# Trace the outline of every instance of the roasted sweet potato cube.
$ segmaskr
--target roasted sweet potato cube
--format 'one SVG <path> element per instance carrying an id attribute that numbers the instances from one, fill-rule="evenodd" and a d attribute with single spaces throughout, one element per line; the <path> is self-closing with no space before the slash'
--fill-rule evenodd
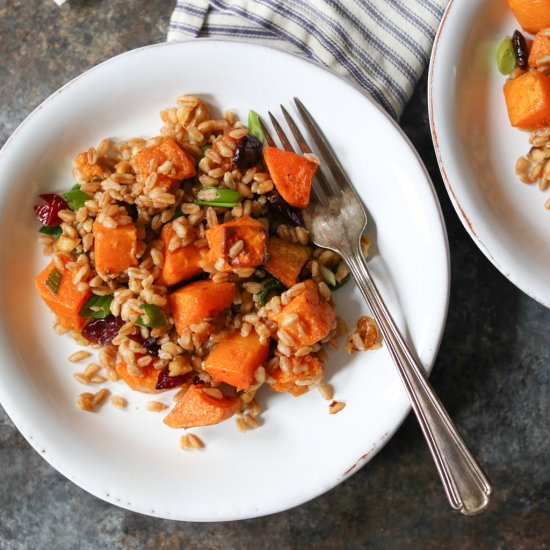
<path id="1" fill-rule="evenodd" d="M 75 167 L 85 179 L 90 180 L 95 179 L 93 178 L 103 179 L 104 169 L 102 161 L 98 160 L 94 163 L 89 163 L 88 152 L 82 152 L 76 156 L 75 161 Z"/>
<path id="2" fill-rule="evenodd" d="M 212 377 L 216 383 L 224 382 L 233 386 L 238 390 L 247 389 L 255 383 L 255 372 L 267 359 L 270 345 L 261 343 L 259 337 L 254 330 L 247 336 L 243 336 L 237 332 L 221 340 L 210 353 L 204 364 L 204 368 Z"/>
<path id="3" fill-rule="evenodd" d="M 336 315 L 333 306 L 323 298 L 316 283 L 308 279 L 304 284 L 304 290 L 292 298 L 281 310 L 277 317 L 277 321 L 280 331 L 282 328 L 294 343 L 296 348 L 312 345 L 326 337 L 330 333 Z M 294 317 L 294 322 L 288 322 Z"/>
<path id="4" fill-rule="evenodd" d="M 267 271 L 288 287 L 293 286 L 297 281 L 299 275 L 303 267 L 309 259 L 311 255 L 311 250 L 309 247 L 286 241 L 278 237 L 272 237 L 268 239 L 267 248 L 268 258 L 264 265 Z"/>
<path id="5" fill-rule="evenodd" d="M 539 32 L 536 35 L 533 41 L 529 55 L 528 62 L 529 66 L 533 67 L 537 67 L 539 65 L 539 61 L 547 58 L 550 54 L 550 35 L 543 34 Z M 549 64 L 547 60 L 545 64 Z"/>
<path id="6" fill-rule="evenodd" d="M 63 270 L 58 270 L 61 275 L 61 279 L 56 295 L 46 284 L 51 273 L 56 268 L 53 261 L 36 277 L 35 282 L 36 287 L 42 298 L 51 311 L 56 315 L 61 326 L 70 330 L 81 330 L 86 320 L 77 314 L 91 294 L 90 290 L 82 291 L 78 290 L 77 285 L 73 284 L 72 277 L 72 273 L 64 267 L 67 261 L 66 258 L 63 262 Z"/>
<path id="7" fill-rule="evenodd" d="M 306 208 L 309 202 L 312 180 L 318 168 L 317 164 L 309 160 L 303 156 L 290 151 L 286 151 L 271 147 L 265 147 L 263 150 L 264 159 L 272 180 L 277 190 L 284 199 L 292 206 L 299 208 Z"/>
<path id="8" fill-rule="evenodd" d="M 226 282 L 216 283 L 210 280 L 203 280 L 191 283 L 176 290 L 169 295 L 169 302 L 178 334 L 182 335 L 187 328 L 194 324 L 198 324 L 207 318 L 214 317 L 226 309 L 231 306 L 235 290 L 235 284 L 231 282 Z"/>
<path id="9" fill-rule="evenodd" d="M 550 27 L 550 0 L 508 0 L 511 9 L 522 28 L 526 31 L 533 34 L 547 27 Z"/>
<path id="10" fill-rule="evenodd" d="M 201 249 L 192 244 L 172 250 L 168 249 L 170 241 L 175 234 L 172 224 L 168 223 L 163 228 L 161 232 L 161 237 L 164 244 L 164 262 L 161 273 L 158 279 L 158 283 L 170 286 L 189 279 L 199 274 L 203 271 L 199 264 L 202 257 Z"/>
<path id="11" fill-rule="evenodd" d="M 299 396 L 307 392 L 310 387 L 304 382 L 313 380 L 319 376 L 323 370 L 323 365 L 319 359 L 310 355 L 302 357 L 289 357 L 290 368 L 288 373 L 279 368 L 272 373 L 271 377 L 273 380 L 270 384 L 275 391 L 282 392 L 289 392 L 295 396 Z"/>
<path id="12" fill-rule="evenodd" d="M 137 230 L 133 223 L 111 227 L 107 227 L 102 224 L 96 219 L 93 226 L 94 244 L 94 259 L 97 271 L 102 274 L 107 275 L 120 273 L 129 267 L 136 266 L 138 262 L 136 254 L 137 250 Z"/>
<path id="13" fill-rule="evenodd" d="M 116 371 L 120 378 L 133 390 L 145 393 L 159 393 L 165 390 L 157 390 L 156 387 L 160 372 L 160 370 L 154 368 L 152 364 L 147 365 L 141 369 L 143 376 L 130 373 L 126 363 L 121 362 L 116 365 Z"/>
<path id="14" fill-rule="evenodd" d="M 213 264 L 221 257 L 225 262 L 225 267 L 220 271 L 231 271 L 231 267 L 255 267 L 263 264 L 267 256 L 267 232 L 265 227 L 258 221 L 248 216 L 244 216 L 226 223 L 217 225 L 206 231 L 206 236 L 210 248 L 209 257 L 209 262 Z"/>
<path id="15" fill-rule="evenodd" d="M 156 165 L 155 172 L 168 161 L 171 163 L 171 168 L 166 174 L 157 172 L 157 177 L 155 186 L 160 186 L 168 191 L 174 191 L 179 181 L 190 178 L 196 175 L 195 163 L 178 144 L 174 139 L 166 137 L 161 140 L 158 144 L 144 149 L 134 157 L 134 165 L 137 173 L 145 179 L 152 173 L 151 167 Z"/>
<path id="16" fill-rule="evenodd" d="M 504 92 L 509 116 L 512 126 L 528 130 L 534 130 L 546 126 L 550 124 L 550 77 L 544 75 L 540 72 L 535 70 L 527 72 L 516 78 L 507 80 L 504 85 Z"/>
<path id="17" fill-rule="evenodd" d="M 172 428 L 187 428 L 211 425 L 221 422 L 234 415 L 240 408 L 242 403 L 240 399 L 236 397 L 226 397 L 216 398 L 204 391 L 207 387 L 200 385 L 190 385 L 185 392 L 165 418 L 163 422 Z"/>

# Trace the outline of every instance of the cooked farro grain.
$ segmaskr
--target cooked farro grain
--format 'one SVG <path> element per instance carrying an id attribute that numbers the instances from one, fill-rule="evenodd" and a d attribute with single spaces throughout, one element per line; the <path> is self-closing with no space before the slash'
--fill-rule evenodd
<path id="1" fill-rule="evenodd" d="M 165 410 L 169 406 L 159 401 L 150 401 L 145 404 L 146 411 L 147 410 L 151 412 L 159 412 Z"/>
<path id="2" fill-rule="evenodd" d="M 111 396 L 111 402 L 114 407 L 118 409 L 124 409 L 128 406 L 128 402 L 124 397 L 116 395 Z"/>
<path id="3" fill-rule="evenodd" d="M 197 435 L 189 433 L 181 436 L 180 439 L 180 447 L 184 450 L 199 450 L 204 448 L 205 446 L 204 442 L 200 439 Z"/>
<path id="4" fill-rule="evenodd" d="M 80 350 L 80 351 L 74 353 L 69 356 L 68 359 L 71 362 L 75 363 L 87 358 L 91 356 L 90 352 L 84 350 Z"/>
<path id="5" fill-rule="evenodd" d="M 334 395 L 334 392 L 332 388 L 329 384 L 325 383 L 322 383 L 317 386 L 319 392 L 325 400 L 332 400 Z"/>
<path id="6" fill-rule="evenodd" d="M 335 414 L 341 411 L 345 407 L 345 403 L 344 402 L 336 401 L 332 401 L 329 406 L 329 413 L 331 414 Z"/>

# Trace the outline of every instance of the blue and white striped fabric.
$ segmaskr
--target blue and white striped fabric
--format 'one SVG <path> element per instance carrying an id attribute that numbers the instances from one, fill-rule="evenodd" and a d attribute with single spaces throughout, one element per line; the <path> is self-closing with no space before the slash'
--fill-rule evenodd
<path id="1" fill-rule="evenodd" d="M 274 46 L 301 55 L 325 65 L 351 80 L 368 92 L 395 118 L 399 117 L 428 61 L 435 33 L 448 0 L 187 0 L 178 0 L 170 22 L 168 40 L 182 40 L 197 37 L 227 37 Z"/>

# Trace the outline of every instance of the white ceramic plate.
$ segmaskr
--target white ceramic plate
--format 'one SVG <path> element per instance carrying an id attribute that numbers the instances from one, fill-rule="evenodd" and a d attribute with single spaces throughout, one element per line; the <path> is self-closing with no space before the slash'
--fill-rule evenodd
<path id="1" fill-rule="evenodd" d="M 288 509 L 331 489 L 370 459 L 397 429 L 410 407 L 385 348 L 349 358 L 342 352 L 332 354 L 327 376 L 347 408 L 335 416 L 328 415 L 328 403 L 313 391 L 301 398 L 265 391 L 258 397 L 266 409 L 262 428 L 241 435 L 231 420 L 216 426 L 194 430 L 206 443 L 205 452 L 182 452 L 179 447 L 180 432 L 164 426 L 161 414 L 144 411 L 144 403 L 152 398 L 132 392 L 119 381 L 111 391 L 129 399 L 129 409 L 121 412 L 107 403 L 97 415 L 78 410 L 74 398 L 84 389 L 70 375 L 83 367 L 68 363 L 66 357 L 78 347 L 68 338 L 54 335 L 51 316 L 33 289 L 33 278 L 48 260 L 40 254 L 32 206 L 38 193 L 70 188 L 72 158 L 105 136 L 120 138 L 155 135 L 160 127 L 159 109 L 172 105 L 181 92 L 200 94 L 218 107 L 235 109 L 242 119 L 250 107 L 263 114 L 298 95 L 320 123 L 365 200 L 371 216 L 371 232 L 377 239 L 377 252 L 371 262 L 374 273 L 401 327 L 405 329 L 427 369 L 433 364 L 445 323 L 449 285 L 448 248 L 443 220 L 434 192 L 421 161 L 398 127 L 368 98 L 340 78 L 308 62 L 274 50 L 219 40 L 157 45 L 133 51 L 99 65 L 56 92 L 21 125 L 0 153 L 0 233 L 3 242 L 0 251 L 0 396 L 2 404 L 25 437 L 55 468 L 87 491 L 114 504 L 146 514 L 181 520 L 214 521 L 253 517 Z M 352 327 L 356 319 L 367 311 L 353 283 L 338 291 L 338 311 Z M 170 404 L 170 395 L 159 398 Z"/>
<path id="2" fill-rule="evenodd" d="M 510 127 L 502 87 L 506 78 L 497 71 L 495 54 L 497 46 L 505 35 L 510 36 L 519 26 L 504 0 L 472 0 L 462 3 L 453 0 L 448 7 L 436 39 L 432 55 L 429 80 L 429 101 L 432 135 L 440 167 L 450 198 L 465 227 L 481 250 L 506 277 L 522 290 L 545 306 L 550 307 L 550 212 L 543 207 L 550 193 L 541 193 L 536 186 L 525 186 L 515 175 L 515 161 L 529 150 L 528 133 Z"/>

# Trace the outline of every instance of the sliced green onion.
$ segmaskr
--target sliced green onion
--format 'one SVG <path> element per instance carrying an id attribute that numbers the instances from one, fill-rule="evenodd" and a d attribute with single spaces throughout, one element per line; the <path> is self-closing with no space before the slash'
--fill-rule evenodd
<path id="1" fill-rule="evenodd" d="M 195 202 L 193 203 L 201 206 L 205 206 L 220 207 L 233 208 L 235 207 L 239 204 L 235 202 L 223 202 L 201 201 L 194 201 Z"/>
<path id="2" fill-rule="evenodd" d="M 59 291 L 60 285 L 63 275 L 55 266 L 49 274 L 45 284 L 55 297 Z"/>
<path id="3" fill-rule="evenodd" d="M 82 191 L 79 184 L 75 184 L 68 192 L 60 194 L 67 203 L 69 207 L 73 212 L 84 206 L 86 201 L 91 199 L 91 197 Z"/>
<path id="4" fill-rule="evenodd" d="M 113 299 L 113 295 L 100 296 L 94 295 L 88 299 L 79 311 L 79 316 L 86 318 L 102 319 L 110 315 L 110 306 Z"/>
<path id="5" fill-rule="evenodd" d="M 57 238 L 62 234 L 62 230 L 60 226 L 43 226 L 39 229 L 39 233 L 47 235 L 52 237 Z"/>
<path id="6" fill-rule="evenodd" d="M 237 191 L 225 188 L 220 188 L 208 186 L 203 188 L 196 193 L 197 199 L 194 204 L 217 207 L 219 206 L 224 207 L 233 207 L 237 206 L 238 202 L 241 198 L 241 194 Z"/>
<path id="7" fill-rule="evenodd" d="M 136 325 L 142 326 L 150 328 L 157 328 L 165 326 L 167 322 L 165 315 L 162 309 L 156 305 L 148 304 L 142 304 L 140 307 L 144 312 L 135 322 Z"/>
<path id="8" fill-rule="evenodd" d="M 497 65 L 499 70 L 502 74 L 507 75 L 511 73 L 515 68 L 517 63 L 516 56 L 514 48 L 512 41 L 509 37 L 505 37 L 498 46 L 496 54 Z"/>
<path id="9" fill-rule="evenodd" d="M 264 306 L 266 302 L 267 297 L 270 292 L 276 292 L 284 290 L 285 286 L 281 282 L 276 279 L 271 279 L 265 283 L 259 295 L 258 303 L 262 306 Z"/>
<path id="10" fill-rule="evenodd" d="M 248 116 L 248 127 L 249 133 L 255 136 L 265 145 L 267 144 L 264 134 L 260 125 L 259 118 L 258 114 L 254 111 L 250 109 Z"/>

